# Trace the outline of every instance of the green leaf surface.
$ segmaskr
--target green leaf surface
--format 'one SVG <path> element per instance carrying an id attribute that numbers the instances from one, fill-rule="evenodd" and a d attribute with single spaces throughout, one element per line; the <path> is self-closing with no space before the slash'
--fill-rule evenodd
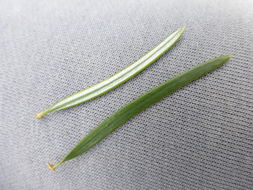
<path id="1" fill-rule="evenodd" d="M 185 27 L 181 27 L 149 52 L 138 60 L 124 69 L 112 76 L 96 84 L 78 92 L 59 101 L 52 106 L 46 110 L 38 114 L 36 114 L 36 118 L 41 119 L 44 115 L 48 114 L 48 113 L 73 107 L 88 101 L 104 94 L 124 83 L 145 69 L 153 63 L 167 51 L 179 40 L 185 29 Z"/>
<path id="2" fill-rule="evenodd" d="M 232 56 L 225 55 L 207 61 L 194 67 L 188 71 L 184 72 L 169 80 L 152 89 L 136 99 L 124 106 L 105 120 L 95 128 L 78 143 L 66 156 L 66 157 L 55 165 L 49 164 L 50 169 L 55 170 L 55 168 L 64 162 L 72 159 L 86 152 L 110 134 L 119 127 L 138 114 L 143 111 L 147 108 L 158 102 L 165 97 L 171 94 L 177 90 L 187 85 L 193 81 L 220 67 L 226 63 Z"/>

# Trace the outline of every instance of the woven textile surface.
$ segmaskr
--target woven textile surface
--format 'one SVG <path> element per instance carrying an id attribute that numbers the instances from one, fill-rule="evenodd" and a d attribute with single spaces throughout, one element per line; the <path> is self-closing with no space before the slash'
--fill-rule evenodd
<path id="1" fill-rule="evenodd" d="M 7 190 L 115 190 L 166 190 L 221 189 L 248 190 L 253 188 L 253 0 L 144 0 L 140 1 L 132 0 L 119 1 L 115 0 L 87 1 L 83 0 L 56 0 L 52 1 L 22 0 L 0 0 L 0 146 L 0 190 Z M 47 168 L 47 161 L 54 164 L 63 158 L 80 139 L 119 108 L 160 83 L 208 59 L 229 53 L 235 57 L 221 68 L 180 90 L 158 103 L 128 122 L 85 154 L 63 164 L 54 173 Z M 147 69 L 120 87 L 96 99 L 76 107 L 50 114 L 41 120 L 36 120 L 33 115 L 47 108 L 57 100 L 98 82 L 122 69 L 142 56 L 181 26 L 187 26 L 184 36 L 173 48 Z"/>

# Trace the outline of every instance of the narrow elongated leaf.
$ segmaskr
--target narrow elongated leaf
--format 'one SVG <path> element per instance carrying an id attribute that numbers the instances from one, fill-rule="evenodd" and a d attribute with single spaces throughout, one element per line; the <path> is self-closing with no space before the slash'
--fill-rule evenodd
<path id="1" fill-rule="evenodd" d="M 58 166 L 64 162 L 68 160 L 72 159 L 86 152 L 91 148 L 110 134 L 119 127 L 138 114 L 170 94 L 183 87 L 195 80 L 212 71 L 220 67 L 228 61 L 232 57 L 228 55 L 224 55 L 214 59 L 209 60 L 201 64 L 200 64 L 185 72 L 184 72 L 152 89 L 123 107 L 108 118 L 95 128 L 76 145 L 66 156 L 63 160 L 54 165 L 48 164 L 49 168 L 53 170 Z"/>
<path id="2" fill-rule="evenodd" d="M 48 113 L 69 108 L 83 103 L 102 95 L 108 92 L 122 84 L 130 79 L 142 71 L 153 63 L 167 51 L 179 40 L 185 29 L 185 27 L 181 27 L 176 31 L 168 37 L 157 46 L 145 55 L 135 62 L 119 72 L 112 76 L 90 87 L 80 91 L 59 101 L 52 106 L 46 110 L 38 114 L 36 114 L 36 118 L 40 119 Z"/>

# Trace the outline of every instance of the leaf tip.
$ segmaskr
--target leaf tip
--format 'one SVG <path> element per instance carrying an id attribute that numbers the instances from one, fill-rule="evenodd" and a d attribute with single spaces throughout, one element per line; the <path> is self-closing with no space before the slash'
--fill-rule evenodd
<path id="1" fill-rule="evenodd" d="M 228 61 L 235 56 L 231 55 L 224 55 L 223 58 L 227 61 Z"/>
<path id="2" fill-rule="evenodd" d="M 41 113 L 37 113 L 36 115 L 35 113 L 35 118 L 40 119 L 42 119 L 43 115 Z"/>
<path id="3" fill-rule="evenodd" d="M 184 32 L 186 28 L 186 26 L 183 26 L 179 28 L 180 33 L 184 33 Z"/>
<path id="4" fill-rule="evenodd" d="M 186 29 L 186 26 L 182 26 L 181 29 L 184 30 Z"/>
<path id="5" fill-rule="evenodd" d="M 53 165 L 49 163 L 47 164 L 49 169 L 53 171 L 57 170 L 55 169 L 57 168 Z"/>

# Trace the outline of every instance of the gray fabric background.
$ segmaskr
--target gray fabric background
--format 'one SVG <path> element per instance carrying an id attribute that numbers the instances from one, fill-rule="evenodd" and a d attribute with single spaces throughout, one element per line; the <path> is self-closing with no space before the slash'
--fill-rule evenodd
<path id="1" fill-rule="evenodd" d="M 16 0 L 0 0 L 0 21 L 1 107 L 0 156 L 0 190 L 31 190 L 35 189 L 52 190 L 102 190 L 191 189 L 253 189 L 253 38 L 253 0 L 188 0 L 153 0 L 139 1 L 133 0 L 123 1 L 109 0 L 95 1 L 73 0 L 60 1 Z M 153 87 L 183 71 L 208 59 L 223 54 L 231 54 L 235 56 L 227 65 L 170 96 L 130 121 L 86 154 L 60 166 L 55 173 L 47 169 L 47 162 L 56 163 L 87 133 L 117 109 Z M 188 27 L 183 38 L 175 47 L 142 73 L 117 89 L 99 98 L 80 106 L 52 114 L 42 120 L 36 120 L 32 115 L 43 110 L 60 98 L 89 86 L 120 70 L 139 58 L 179 27 L 184 25 Z"/>

